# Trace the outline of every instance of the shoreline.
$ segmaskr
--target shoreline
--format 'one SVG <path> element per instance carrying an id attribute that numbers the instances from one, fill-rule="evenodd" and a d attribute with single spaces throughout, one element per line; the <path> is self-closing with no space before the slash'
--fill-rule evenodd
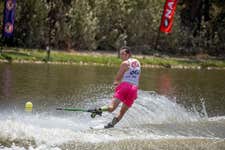
<path id="1" fill-rule="evenodd" d="M 48 61 L 50 62 L 40 61 L 36 61 L 18 60 L 14 60 L 10 62 L 6 60 L 0 60 L 0 63 L 3 64 L 3 63 L 10 64 L 45 64 L 66 65 L 82 65 L 89 66 L 87 65 L 99 66 L 108 66 L 112 67 L 115 66 L 119 66 L 115 64 L 104 64 L 94 63 L 78 62 L 80 63 L 72 62 L 56 62 Z M 145 68 L 165 69 L 181 69 L 188 70 L 186 69 L 199 70 L 225 70 L 225 67 L 204 67 L 204 68 L 200 66 L 193 66 L 177 65 L 173 65 L 166 67 L 168 66 L 158 65 L 146 64 L 142 64 L 142 67 Z"/>
<path id="2" fill-rule="evenodd" d="M 42 50 L 5 50 L 0 56 L 0 63 L 20 63 L 47 64 L 51 64 L 80 65 L 84 65 L 107 66 L 118 66 L 121 61 L 117 56 L 117 52 L 113 53 L 114 52 L 82 51 L 83 52 L 76 51 L 69 52 L 61 51 L 51 51 L 50 59 L 51 60 L 47 61 L 47 55 L 46 51 Z M 185 57 L 179 57 L 159 56 L 161 57 L 155 56 L 133 54 L 133 57 L 139 59 L 139 60 L 144 68 L 157 68 L 180 69 L 187 69 L 204 70 L 202 69 L 209 70 L 225 70 L 225 60 L 215 59 L 200 59 L 196 58 L 196 59 Z"/>

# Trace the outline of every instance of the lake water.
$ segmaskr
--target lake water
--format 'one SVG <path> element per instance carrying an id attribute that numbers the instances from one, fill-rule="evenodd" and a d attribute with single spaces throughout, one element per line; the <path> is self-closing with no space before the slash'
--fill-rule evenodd
<path id="1" fill-rule="evenodd" d="M 132 107 L 118 124 L 112 129 L 90 129 L 90 127 L 101 126 L 108 123 L 113 117 L 119 109 L 112 113 L 103 113 L 103 116 L 92 119 L 89 113 L 81 112 L 68 112 L 56 110 L 56 107 L 64 107 L 93 108 L 102 106 L 108 104 L 113 94 L 112 83 L 118 67 L 96 66 L 62 65 L 44 64 L 2 64 L 0 66 L 0 149 L 7 150 L 21 150 L 28 149 L 32 150 L 89 149 L 93 150 L 124 149 L 130 150 L 145 149 L 161 149 L 170 150 L 179 149 L 196 150 L 200 149 L 215 150 L 225 150 L 225 70 L 187 70 L 165 69 L 157 69 L 143 68 L 141 75 L 140 88 L 138 92 L 139 96 Z M 33 113 L 24 112 L 24 106 L 27 101 L 33 102 Z"/>

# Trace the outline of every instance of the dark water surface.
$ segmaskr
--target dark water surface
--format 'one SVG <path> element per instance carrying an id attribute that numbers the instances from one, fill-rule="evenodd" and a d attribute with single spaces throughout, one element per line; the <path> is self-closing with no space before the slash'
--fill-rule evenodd
<path id="1" fill-rule="evenodd" d="M 56 111 L 55 108 L 59 106 L 68 107 L 77 107 L 88 108 L 99 107 L 103 105 L 108 104 L 113 93 L 112 86 L 112 82 L 118 67 L 94 66 L 64 65 L 34 64 L 0 64 L 0 149 L 89 149 L 127 149 L 131 150 L 136 149 L 219 149 L 225 149 L 225 70 L 186 70 L 164 69 L 156 69 L 144 68 L 142 71 L 140 85 L 139 96 L 135 103 L 118 125 L 114 129 L 106 130 L 91 130 L 89 126 L 101 126 L 107 123 L 116 113 L 105 113 L 102 117 L 90 118 L 89 114 L 85 113 Z M 24 112 L 24 104 L 30 100 L 33 104 L 33 113 L 28 113 Z"/>

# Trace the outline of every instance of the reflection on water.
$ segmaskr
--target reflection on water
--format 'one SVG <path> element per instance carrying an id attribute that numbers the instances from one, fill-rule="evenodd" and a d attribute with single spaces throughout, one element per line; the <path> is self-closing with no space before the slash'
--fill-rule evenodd
<path id="1" fill-rule="evenodd" d="M 160 75 L 158 81 L 157 80 L 158 86 L 158 93 L 164 95 L 170 95 L 168 94 L 173 93 L 172 85 L 171 81 L 172 83 L 171 79 L 172 80 L 169 74 L 167 73 Z"/>
<path id="2" fill-rule="evenodd" d="M 173 100 L 183 105 L 188 109 L 191 109 L 194 104 L 197 111 L 202 111 L 202 102 L 204 102 L 206 107 L 207 112 L 209 116 L 220 116 L 225 114 L 225 87 L 223 83 L 225 83 L 225 70 L 187 70 L 165 69 L 144 69 L 141 80 L 141 88 L 145 90 L 151 91 L 155 91 L 161 94 L 169 97 Z"/>
<path id="3" fill-rule="evenodd" d="M 12 79 L 10 65 L 6 65 L 3 70 L 2 73 L 1 85 L 2 85 L 1 87 L 2 91 L 1 89 L 2 93 L 2 96 L 6 98 L 6 99 L 11 95 L 11 91 L 12 81 L 11 81 Z"/>
<path id="4" fill-rule="evenodd" d="M 34 149 L 43 150 L 50 149 L 54 150 L 63 149 L 96 149 L 100 150 L 111 149 L 125 149 L 129 150 L 140 149 L 186 149 L 190 150 L 205 149 L 225 149 L 225 106 L 224 102 L 225 98 L 225 88 L 223 84 L 225 81 L 224 71 L 207 71 L 155 69 L 145 69 L 142 71 L 141 84 L 138 98 L 133 106 L 115 128 L 107 130 L 101 129 L 90 129 L 90 127 L 106 124 L 117 113 L 104 113 L 102 117 L 91 119 L 90 114 L 86 113 L 56 111 L 55 108 L 59 106 L 89 108 L 98 107 L 109 103 L 113 93 L 111 84 L 118 68 L 91 66 L 61 65 L 15 64 L 10 65 L 2 64 L 0 66 L 1 91 L 0 100 L 0 149 L 10 150 L 13 149 Z M 33 113 L 25 113 L 23 109 L 26 101 L 32 101 L 34 106 Z"/>

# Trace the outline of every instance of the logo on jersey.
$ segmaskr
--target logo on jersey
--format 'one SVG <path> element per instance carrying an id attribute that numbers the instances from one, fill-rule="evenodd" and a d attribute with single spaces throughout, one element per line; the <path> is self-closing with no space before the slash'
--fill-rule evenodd
<path id="1" fill-rule="evenodd" d="M 132 71 L 130 71 L 130 76 L 131 74 L 134 78 L 135 76 L 140 74 L 140 71 L 136 69 L 136 68 L 140 67 L 139 63 L 137 61 L 133 61 L 132 63 L 131 61 L 131 65 Z"/>
<path id="2" fill-rule="evenodd" d="M 140 73 L 140 71 L 138 70 L 134 70 L 130 72 L 130 75 L 139 75 Z"/>
<path id="3" fill-rule="evenodd" d="M 131 67 L 134 68 L 139 67 L 139 63 L 137 61 L 133 61 L 131 64 Z"/>

